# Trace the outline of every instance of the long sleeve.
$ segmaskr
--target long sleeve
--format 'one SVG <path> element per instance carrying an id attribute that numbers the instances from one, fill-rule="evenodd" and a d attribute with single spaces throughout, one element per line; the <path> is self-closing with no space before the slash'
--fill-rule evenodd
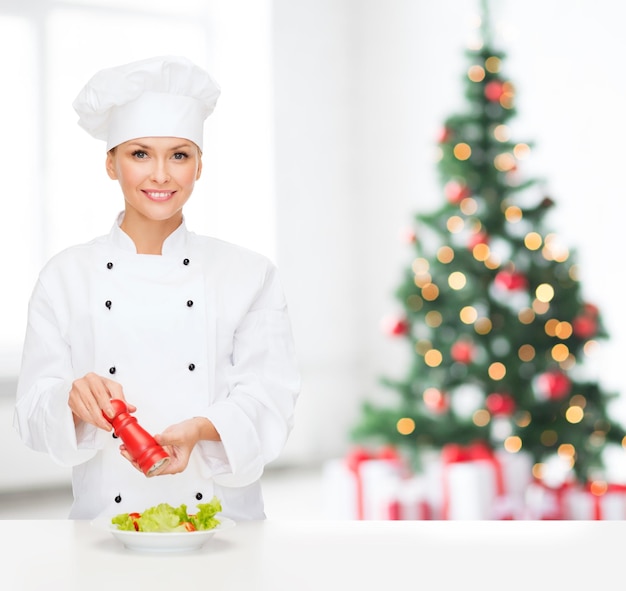
<path id="1" fill-rule="evenodd" d="M 224 486 L 244 486 L 259 478 L 265 465 L 275 459 L 281 452 L 293 427 L 295 405 L 300 391 L 300 376 L 297 366 L 291 327 L 283 291 L 275 268 L 268 264 L 260 291 L 234 333 L 231 366 L 225 369 L 228 394 L 226 398 L 213 404 L 207 411 L 207 416 L 213 423 L 220 434 L 231 472 L 214 475 L 216 482 Z"/>
<path id="2" fill-rule="evenodd" d="M 40 279 L 34 288 L 29 304 L 27 325 L 20 373 L 18 383 L 14 421 L 14 425 L 24 443 L 34 450 L 49 454 L 54 461 L 61 465 L 68 466 L 79 464 L 91 458 L 95 453 L 95 449 L 79 449 L 71 410 L 67 404 L 73 378 L 70 347 L 63 337 L 49 296 Z M 86 440 L 93 438 L 94 432 L 86 434 Z"/>

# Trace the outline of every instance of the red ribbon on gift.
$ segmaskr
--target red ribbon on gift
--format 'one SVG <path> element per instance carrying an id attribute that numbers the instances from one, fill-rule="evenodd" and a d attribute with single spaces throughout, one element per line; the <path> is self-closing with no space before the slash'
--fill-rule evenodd
<path id="1" fill-rule="evenodd" d="M 364 519 L 364 495 L 363 486 L 360 469 L 363 462 L 371 460 L 388 460 L 394 462 L 400 462 L 401 458 L 396 449 L 390 446 L 386 446 L 375 452 L 363 447 L 355 447 L 346 457 L 346 463 L 349 469 L 354 475 L 356 483 L 356 507 L 357 519 L 361 520 Z"/>
<path id="2" fill-rule="evenodd" d="M 399 500 L 395 499 L 390 502 L 388 509 L 388 520 L 401 520 L 405 519 L 404 514 L 403 505 Z M 432 520 L 432 514 L 430 505 L 427 501 L 421 500 L 416 503 L 415 507 L 418 515 L 415 519 L 422 520 Z"/>
<path id="3" fill-rule="evenodd" d="M 590 482 L 585 485 L 585 490 L 590 493 L 593 501 L 593 520 L 603 520 L 602 504 L 602 500 L 605 494 L 612 492 L 615 493 L 626 493 L 626 484 L 612 483 L 607 483 L 599 492 L 597 484 L 593 482 Z"/>
<path id="4" fill-rule="evenodd" d="M 452 464 L 461 462 L 486 461 L 492 465 L 495 474 L 496 496 L 503 496 L 505 492 L 505 486 L 502 466 L 492 448 L 482 441 L 477 441 L 465 446 L 458 444 L 447 444 L 443 446 L 441 453 L 441 457 L 443 465 L 443 492 L 442 519 L 448 519 L 450 510 L 450 488 L 447 468 Z"/>
<path id="5" fill-rule="evenodd" d="M 556 507 L 554 513 L 545 513 L 539 518 L 542 520 L 561 520 L 565 519 L 564 502 L 564 498 L 567 492 L 571 491 L 576 485 L 574 482 L 566 481 L 557 486 L 550 486 L 538 478 L 534 478 L 533 484 L 541 488 L 554 496 L 556 503 Z"/>

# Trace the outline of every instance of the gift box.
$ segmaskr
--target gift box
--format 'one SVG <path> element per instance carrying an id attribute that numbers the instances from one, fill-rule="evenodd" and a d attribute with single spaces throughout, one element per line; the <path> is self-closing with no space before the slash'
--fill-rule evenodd
<path id="1" fill-rule="evenodd" d="M 430 479 L 438 483 L 438 502 L 434 509 L 438 512 L 441 519 L 454 520 L 494 520 L 523 519 L 526 486 L 531 482 L 531 461 L 529 456 L 524 453 L 511 454 L 503 450 L 496 452 L 485 443 L 477 442 L 464 446 L 450 443 L 442 448 L 440 459 L 437 465 L 430 468 Z"/>
<path id="2" fill-rule="evenodd" d="M 569 506 L 568 495 L 575 485 L 574 483 L 567 481 L 557 484 L 551 484 L 535 478 L 528 486 L 525 495 L 525 503 L 524 518 L 530 520 L 560 520 L 567 519 L 570 512 Z"/>
<path id="3" fill-rule="evenodd" d="M 396 484 L 396 488 L 392 491 L 387 503 L 387 519 L 392 520 L 429 520 L 435 518 L 431 501 L 428 497 L 427 486 L 424 477 L 414 475 L 403 479 L 399 479 Z"/>
<path id="4" fill-rule="evenodd" d="M 626 520 L 626 485 L 617 483 L 604 483 L 593 482 L 583 486 L 572 487 L 564 497 L 564 513 L 566 519 L 577 520 Z"/>
<path id="5" fill-rule="evenodd" d="M 368 450 L 364 448 L 355 448 L 344 458 L 326 461 L 322 469 L 322 490 L 324 514 L 333 519 L 351 519 L 362 520 L 389 519 L 393 512 L 390 507 L 396 497 L 401 482 L 406 479 L 408 471 L 404 461 L 393 448 L 387 447 L 377 451 Z"/>

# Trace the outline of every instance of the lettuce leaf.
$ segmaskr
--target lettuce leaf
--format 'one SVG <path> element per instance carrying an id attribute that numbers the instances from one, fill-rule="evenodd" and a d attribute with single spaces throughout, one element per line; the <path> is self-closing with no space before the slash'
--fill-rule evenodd
<path id="1" fill-rule="evenodd" d="M 167 503 L 162 503 L 144 510 L 138 518 L 134 519 L 127 513 L 118 514 L 111 519 L 111 523 L 121 530 L 134 531 L 136 521 L 140 532 L 184 532 L 188 530 L 184 523 L 189 522 L 198 530 L 207 530 L 215 528 L 220 522 L 216 516 L 222 509 L 221 501 L 215 497 L 208 503 L 202 503 L 197 505 L 198 510 L 196 514 L 189 515 L 185 503 L 176 508 Z"/>
<path id="2" fill-rule="evenodd" d="M 217 526 L 221 522 L 214 516 L 222 510 L 221 502 L 214 496 L 213 499 L 208 503 L 202 503 L 197 505 L 198 510 L 197 514 L 191 517 L 191 521 L 197 530 L 203 530 L 212 529 Z"/>

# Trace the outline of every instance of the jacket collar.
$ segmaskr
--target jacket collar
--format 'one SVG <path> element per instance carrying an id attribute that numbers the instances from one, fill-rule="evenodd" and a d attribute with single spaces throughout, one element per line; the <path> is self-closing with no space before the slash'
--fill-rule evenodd
<path id="1" fill-rule="evenodd" d="M 180 226 L 165 239 L 162 249 L 162 255 L 168 255 L 174 254 L 187 250 L 188 232 L 186 226 L 185 219 L 183 216 L 183 220 Z M 136 248 L 134 243 L 130 236 L 121 229 L 121 224 L 124 217 L 124 210 L 118 214 L 109 235 L 109 239 L 114 246 L 128 252 L 136 253 Z"/>

